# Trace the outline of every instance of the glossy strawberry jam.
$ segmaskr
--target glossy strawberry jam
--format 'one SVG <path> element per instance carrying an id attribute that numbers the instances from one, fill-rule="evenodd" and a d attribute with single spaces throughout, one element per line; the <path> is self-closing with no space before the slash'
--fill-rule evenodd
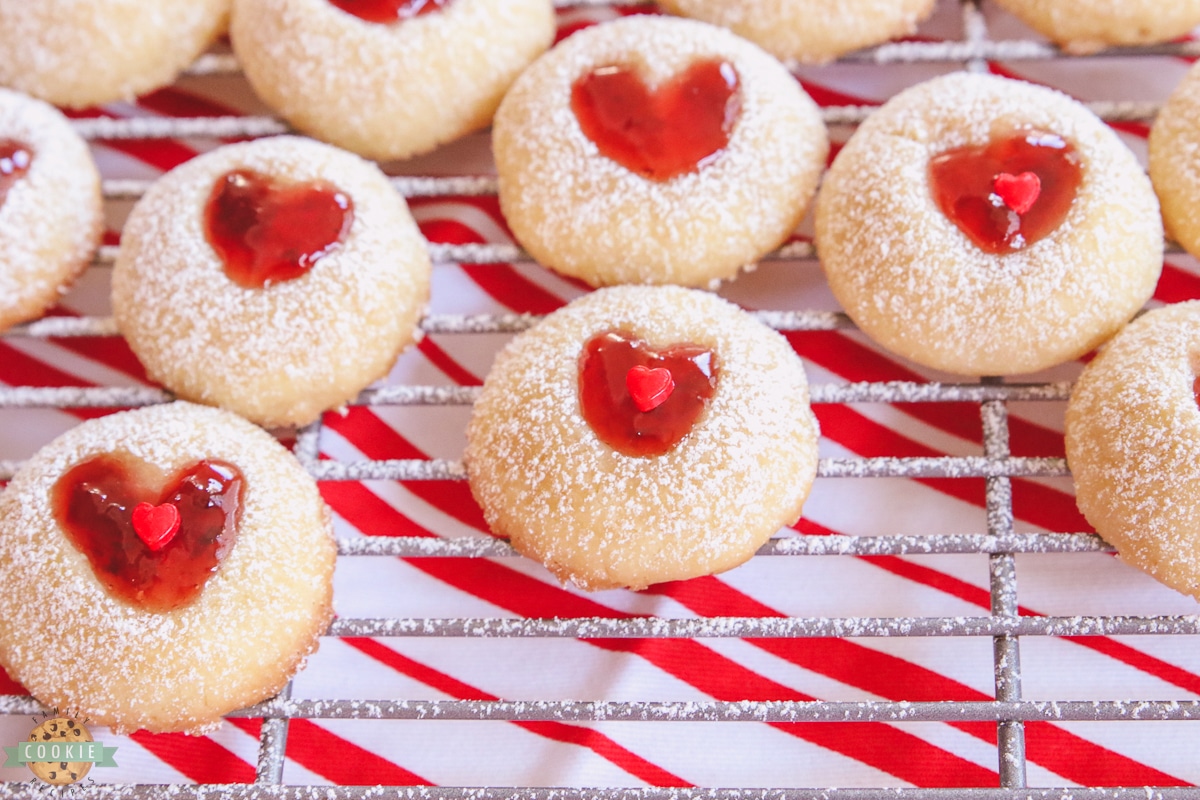
<path id="1" fill-rule="evenodd" d="M 308 272 L 320 258 L 335 250 L 348 236 L 354 217 L 352 200 L 335 186 L 323 181 L 289 183 L 249 170 L 235 170 L 215 181 L 205 209 L 205 230 L 208 241 L 223 261 L 226 274 L 235 283 L 246 288 L 263 288 L 272 284 L 299 278 Z"/>
<path id="2" fill-rule="evenodd" d="M 579 364 L 579 395 L 582 414 L 599 439 L 621 453 L 632 456 L 656 456 L 667 452 L 689 433 L 715 392 L 719 376 L 715 355 L 710 349 L 690 344 L 678 344 L 659 351 L 621 331 L 610 331 L 592 337 L 585 345 Z M 649 411 L 641 411 L 631 392 L 631 370 L 636 376 L 638 368 L 669 371 L 671 387 L 664 399 L 660 385 L 653 385 L 646 405 L 654 405 Z"/>
<path id="3" fill-rule="evenodd" d="M 3 204 L 8 192 L 12 186 L 26 174 L 33 160 L 33 150 L 28 146 L 15 140 L 5 139 L 0 141 L 0 204 Z"/>
<path id="4" fill-rule="evenodd" d="M 387 24 L 438 11 L 452 0 L 328 0 L 332 5 L 345 12 L 369 22 L 380 24 Z"/>
<path id="5" fill-rule="evenodd" d="M 168 478 L 162 488 L 153 488 L 145 478 L 146 467 L 132 457 L 105 454 L 88 459 L 72 468 L 57 481 L 51 494 L 56 517 L 69 539 L 88 559 L 98 579 L 114 597 L 146 610 L 160 612 L 184 606 L 195 600 L 236 538 L 244 481 L 237 467 L 218 461 L 200 461 Z M 134 530 L 134 509 L 141 503 L 174 506 L 178 511 L 179 531 L 155 551 Z"/>
<path id="6" fill-rule="evenodd" d="M 1049 235 L 1061 225 L 1075 200 L 1082 177 L 1081 158 L 1072 145 L 1059 135 L 1039 130 L 1023 130 L 991 140 L 987 145 L 957 148 L 937 155 L 929 162 L 929 181 L 933 196 L 940 209 L 981 249 L 988 253 L 1002 255 L 1023 249 Z"/>
<path id="7" fill-rule="evenodd" d="M 602 154 L 644 177 L 658 181 L 666 181 L 679 175 L 695 172 L 719 155 L 726 147 L 740 111 L 739 79 L 732 65 L 720 60 L 701 60 L 652 90 L 636 70 L 621 66 L 600 67 L 578 78 L 572 86 L 571 106 L 584 134 L 596 144 Z"/>

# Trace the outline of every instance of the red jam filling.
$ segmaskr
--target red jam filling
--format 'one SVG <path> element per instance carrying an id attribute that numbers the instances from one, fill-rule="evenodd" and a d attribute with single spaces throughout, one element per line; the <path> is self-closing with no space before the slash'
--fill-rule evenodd
<path id="1" fill-rule="evenodd" d="M 328 0 L 332 5 L 343 11 L 366 21 L 379 24 L 388 24 L 437 11 L 448 4 L 451 0 Z"/>
<path id="2" fill-rule="evenodd" d="M 25 175 L 31 164 L 33 157 L 33 151 L 29 146 L 14 140 L 5 139 L 0 141 L 0 205 L 4 202 L 10 188 Z"/>
<path id="3" fill-rule="evenodd" d="M 710 349 L 690 344 L 680 344 L 658 351 L 622 332 L 611 331 L 593 336 L 586 344 L 579 363 L 579 395 L 582 414 L 599 439 L 617 451 L 630 456 L 655 456 L 668 452 L 690 432 L 715 391 L 719 375 L 715 355 Z M 669 372 L 673 385 L 665 399 L 654 395 L 651 410 L 641 412 L 630 390 L 630 372 L 638 367 Z"/>
<path id="4" fill-rule="evenodd" d="M 220 461 L 200 461 L 166 480 L 164 489 L 153 488 L 144 478 L 145 466 L 128 456 L 100 455 L 76 465 L 56 482 L 51 496 L 56 517 L 74 546 L 87 556 L 98 579 L 114 597 L 149 611 L 168 611 L 188 604 L 195 600 L 236 538 L 242 497 L 243 478 L 236 467 Z M 155 551 L 134 530 L 133 513 L 138 503 L 175 506 L 179 513 L 179 531 Z"/>
<path id="5" fill-rule="evenodd" d="M 717 60 L 702 60 L 695 63 L 652 91 L 634 69 L 618 66 L 600 67 L 578 78 L 572 86 L 571 106 L 584 134 L 596 144 L 602 154 L 644 177 L 663 182 L 682 174 L 696 172 L 724 150 L 740 111 L 739 77 L 731 64 Z"/>
<path id="6" fill-rule="evenodd" d="M 205 209 L 205 227 L 208 241 L 223 261 L 226 274 L 233 282 L 245 288 L 263 288 L 271 284 L 298 278 L 307 273 L 318 259 L 334 250 L 346 239 L 353 221 L 353 204 L 350 197 L 328 182 L 285 183 L 250 170 L 235 170 L 219 178 L 214 185 Z"/>
<path id="7" fill-rule="evenodd" d="M 1059 135 L 1037 130 L 1023 130 L 994 140 L 985 145 L 961 147 L 937 155 L 929 162 L 929 180 L 934 198 L 942 212 L 952 221 L 983 251 L 999 255 L 1011 253 L 1031 245 L 1053 232 L 1061 225 L 1075 199 L 1082 177 L 1081 159 L 1073 146 Z"/>

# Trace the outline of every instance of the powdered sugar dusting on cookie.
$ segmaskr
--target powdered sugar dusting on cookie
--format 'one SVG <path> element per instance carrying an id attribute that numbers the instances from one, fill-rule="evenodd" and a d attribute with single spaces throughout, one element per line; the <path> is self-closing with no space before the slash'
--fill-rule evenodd
<path id="1" fill-rule="evenodd" d="M 1200 132 L 1200 66 L 1193 66 L 1175 88 L 1155 119 L 1149 138 L 1149 174 L 1162 205 L 1163 220 L 1168 234 L 1193 255 L 1200 254 Z"/>
<path id="2" fill-rule="evenodd" d="M 818 427 L 809 406 L 803 366 L 784 339 L 729 303 L 707 293 L 677 288 L 622 287 L 598 291 L 569 305 L 513 341 L 497 359 L 475 408 L 469 428 L 466 460 L 472 488 L 494 530 L 511 537 L 515 548 L 544 562 L 561 578 L 587 588 L 635 587 L 724 570 L 743 562 L 780 526 L 795 521 L 816 472 Z M 599 441 L 579 412 L 578 362 L 585 343 L 596 333 L 621 329 L 657 348 L 688 342 L 714 351 L 720 371 L 716 394 L 690 433 L 668 454 L 648 458 L 622 455 Z"/>
<path id="3" fill-rule="evenodd" d="M 1127 326 L 1086 369 L 1074 388 L 1067 412 L 1066 439 L 1068 460 L 1074 477 L 1078 505 L 1098 533 L 1117 548 L 1123 559 L 1143 569 L 1173 588 L 1200 598 L 1200 499 L 1195 490 L 1200 481 L 1200 411 L 1193 388 L 1200 362 L 1200 300 L 1154 310 Z"/>
<path id="4" fill-rule="evenodd" d="M 810 63 L 824 63 L 844 53 L 914 32 L 919 22 L 930 14 L 935 0 L 795 0 L 785 3 L 774 0 L 663 0 L 662 4 L 667 10 L 728 28 L 756 43 L 780 59 Z"/>
<path id="5" fill-rule="evenodd" d="M 260 96 L 299 129 L 360 154 L 381 160 L 407 158 L 487 125 L 506 90 L 519 73 L 554 41 L 555 17 L 551 0 L 455 0 L 437 11 L 390 25 L 371 24 L 338 9 L 326 0 L 245 0 L 236 6 L 230 31 L 233 45 L 252 85 Z"/>
<path id="6" fill-rule="evenodd" d="M 83 423 L 42 449 L 18 473 L 0 498 L 0 584 L 28 589 L 0 593 L 0 662 L 43 703 L 84 715 L 122 731 L 135 729 L 205 731 L 219 724 L 221 715 L 270 696 L 279 690 L 313 650 L 331 618 L 331 577 L 336 553 L 329 513 L 312 482 L 292 456 L 264 431 L 227 412 L 182 402 L 122 413 Z M 67 470 L 93 456 L 116 450 L 170 473 L 205 458 L 233 463 L 246 479 L 237 538 L 194 603 L 166 613 L 149 612 L 113 599 L 97 580 L 85 555 L 74 548 L 58 525 L 50 500 L 52 487 Z"/>
<path id="7" fill-rule="evenodd" d="M 0 330 L 35 317 L 54 304 L 76 276 L 88 266 L 102 234 L 100 176 L 85 142 L 72 129 L 68 121 L 53 107 L 12 91 L 0 89 L 0 139 L 12 139 L 32 149 L 33 157 L 28 171 L 10 187 L 0 210 Z"/>
<path id="8" fill-rule="evenodd" d="M 873 338 L 896 352 L 929 366 L 965 374 L 1010 374 L 1037 370 L 1081 355 L 1107 339 L 1139 309 L 1152 292 L 1162 264 L 1162 237 L 1157 201 L 1135 157 L 1105 125 L 1081 105 L 1056 91 L 995 77 L 960 73 L 929 81 L 897 95 L 860 127 L 835 161 L 824 182 L 817 210 L 818 251 L 833 291 L 850 316 Z M 1082 159 L 1082 184 L 1063 224 L 1046 238 L 1018 252 L 998 257 L 979 250 L 938 208 L 928 187 L 928 159 L 955 147 L 986 144 L 991 138 L 1023 129 L 1038 129 L 1060 135 L 1072 143 Z"/>
<path id="9" fill-rule="evenodd" d="M 141 0 L 42 0 L 32 3 L 21 0 L 0 1 L 0 50 L 6 55 L 0 63 L 0 82 L 55 103 L 79 108 L 120 100 L 131 100 L 138 94 L 166 84 L 206 49 L 225 28 L 232 0 L 158 0 L 148 3 Z"/>
<path id="10" fill-rule="evenodd" d="M 522 74 L 498 110 L 493 132 L 501 205 L 519 241 L 543 264 L 596 284 L 633 282 L 702 285 L 728 277 L 777 246 L 797 225 L 816 187 L 829 146 L 817 108 L 780 64 L 754 46 L 722 29 L 695 22 L 662 17 L 636 16 L 588 28 L 567 38 Z M 595 68 L 614 65 L 636 68 L 651 88 L 680 73 L 696 61 L 715 59 L 730 62 L 738 74 L 741 110 L 724 151 L 697 171 L 662 182 L 645 179 L 604 156 L 582 130 L 569 104 L 573 82 Z"/>
<path id="11" fill-rule="evenodd" d="M 377 167 L 350 154 L 298 137 L 280 137 L 224 147 L 186 163 L 159 180 L 138 203 L 126 224 L 113 277 L 113 306 L 118 325 L 151 375 L 185 398 L 226 407 L 264 425 L 306 424 L 325 409 L 341 405 L 390 369 L 401 348 L 409 343 L 428 299 L 430 264 L 424 241 L 404 204 Z M 351 197 L 355 218 L 346 238 L 302 277 L 260 289 L 243 289 L 228 278 L 204 231 L 204 208 L 215 181 L 233 169 L 248 169 L 289 181 L 327 180 Z"/>

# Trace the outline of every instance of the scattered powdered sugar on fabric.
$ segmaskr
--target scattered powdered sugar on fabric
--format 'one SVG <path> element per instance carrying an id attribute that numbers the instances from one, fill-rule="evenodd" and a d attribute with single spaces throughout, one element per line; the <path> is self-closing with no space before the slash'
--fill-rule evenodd
<path id="1" fill-rule="evenodd" d="M 538 260 L 555 269 L 595 283 L 647 282 L 702 286 L 717 278 L 727 278 L 781 243 L 800 221 L 823 169 L 829 143 L 817 108 L 782 65 L 753 45 L 720 28 L 693 21 L 663 17 L 636 16 L 587 28 L 567 38 L 523 73 L 506 96 L 496 116 L 493 133 L 501 205 L 518 239 Z M 611 66 L 633 67 L 652 89 L 706 58 L 729 62 L 738 74 L 741 108 L 725 149 L 700 169 L 662 182 L 646 179 L 605 156 L 583 132 L 571 107 L 572 83 L 595 68 Z"/>
<path id="2" fill-rule="evenodd" d="M 425 244 L 404 203 L 376 166 L 348 153 L 299 137 L 279 137 L 224 147 L 187 162 L 155 183 L 139 202 L 126 223 L 113 277 L 113 307 L 118 326 L 151 375 L 185 398 L 226 406 L 264 425 L 305 424 L 323 410 L 346 401 L 390 369 L 402 347 L 409 343 L 428 298 L 431 265 Z M 204 208 L 214 183 L 228 171 L 247 168 L 285 181 L 329 181 L 352 199 L 354 219 L 346 239 L 318 260 L 306 275 L 255 290 L 233 284 L 205 235 Z"/>
<path id="3" fill-rule="evenodd" d="M 1066 445 L 1080 508 L 1102 537 L 1117 547 L 1122 557 L 1178 590 L 1200 597 L 1200 494 L 1200 409 L 1193 389 L 1200 361 L 1200 302 L 1194 301 L 1150 311 L 1117 335 L 1082 374 L 1073 391 L 1067 412 Z"/>
<path id="4" fill-rule="evenodd" d="M 88 266 L 102 233 L 100 176 L 85 142 L 75 133 L 64 116 L 49 105 L 9 90 L 0 89 L 0 139 L 14 140 L 33 150 L 28 172 L 11 185 L 0 209 L 0 328 L 32 317 L 54 303 L 74 278 Z"/>
<path id="5" fill-rule="evenodd" d="M 583 297 L 516 338 L 497 358 L 473 411 L 465 457 L 472 488 L 495 532 L 512 537 L 514 547 L 545 562 L 558 576 L 590 589 L 623 584 L 638 588 L 651 583 L 727 569 L 745 560 L 782 525 L 795 521 L 816 473 L 818 427 L 810 408 L 803 366 L 784 339 L 728 302 L 704 292 L 671 287 L 617 287 Z M 658 457 L 623 456 L 599 440 L 581 415 L 578 397 L 578 361 L 588 338 L 609 330 L 624 331 L 658 349 L 685 342 L 713 349 L 719 373 L 716 393 L 690 433 L 670 451 Z"/>
<path id="6" fill-rule="evenodd" d="M 0 616 L 0 662 L 41 702 L 87 716 L 120 731 L 167 724 L 196 733 L 217 726 L 220 715 L 275 694 L 313 650 L 331 618 L 331 578 L 336 552 L 330 516 L 313 483 L 294 458 L 263 430 L 227 412 L 183 402 L 112 415 L 81 424 L 42 449 L 19 471 L 0 498 Z M 195 602 L 168 612 L 148 612 L 111 597 L 95 576 L 86 556 L 75 548 L 60 528 L 50 501 L 53 485 L 72 467 L 98 454 L 125 453 L 169 475 L 204 458 L 235 464 L 245 479 L 237 537 Z"/>
<path id="7" fill-rule="evenodd" d="M 1054 90 L 991 76 L 958 73 L 929 81 L 900 93 L 868 118 L 840 153 L 826 176 L 817 205 L 817 246 L 831 287 L 847 312 L 866 333 L 889 348 L 923 364 L 965 374 L 1007 374 L 1032 371 L 1081 355 L 1108 338 L 1140 308 L 1153 291 L 1162 264 L 1162 235 L 1157 200 L 1136 158 L 1106 125 L 1078 103 Z M 1062 226 L 1041 241 L 1009 255 L 997 256 L 981 251 L 938 209 L 928 185 L 929 158 L 956 147 L 986 144 L 995 137 L 1026 129 L 1054 132 L 1072 143 L 1082 159 L 1082 184 Z"/>

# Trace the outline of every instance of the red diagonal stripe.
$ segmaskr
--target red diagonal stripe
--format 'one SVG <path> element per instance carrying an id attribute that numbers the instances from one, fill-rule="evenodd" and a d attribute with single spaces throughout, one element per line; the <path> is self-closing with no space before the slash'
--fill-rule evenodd
<path id="1" fill-rule="evenodd" d="M 131 156 L 147 164 L 165 172 L 183 163 L 196 155 L 196 151 L 173 140 L 163 139 L 137 141 L 127 140 L 99 140 L 108 148 Z M 67 116 L 74 119 L 87 118 L 119 118 L 118 116 L 98 109 L 80 110 L 62 109 Z"/>
<path id="2" fill-rule="evenodd" d="M 753 639 L 749 643 L 799 666 L 830 676 L 892 700 L 928 701 L 939 700 L 989 700 L 993 698 L 916 664 L 840 639 Z M 1047 723 L 1037 725 L 1034 740 L 1027 748 L 1031 760 L 1072 781 L 1084 784 L 1112 786 L 1133 785 L 1188 785 L 1183 781 Z M 649 591 L 671 597 L 700 616 L 724 616 L 783 617 L 781 613 L 745 595 L 713 577 L 651 587 Z M 989 723 L 949 723 L 953 726 L 992 744 L 997 740 L 995 726 Z M 893 567 L 916 567 L 897 558 L 889 557 Z M 933 573 L 922 576 L 943 582 L 954 579 Z M 897 694 L 897 687 L 903 687 L 903 694 Z"/>
<path id="3" fill-rule="evenodd" d="M 378 755 L 338 736 L 309 720 L 293 719 L 288 722 L 288 735 L 286 747 L 286 757 L 337 785 L 347 786 L 364 785 L 426 786 L 433 784 L 415 773 L 405 769 Z M 234 719 L 229 721 L 250 733 L 250 720 Z"/>
<path id="4" fill-rule="evenodd" d="M 197 783 L 252 783 L 254 779 L 254 767 L 208 737 L 197 737 L 179 733 L 155 734 L 139 731 L 129 737 L 164 762 Z M 253 732 L 257 736 L 259 720 L 243 720 Z"/>
<path id="5" fill-rule="evenodd" d="M 664 787 L 685 787 L 693 785 L 628 750 L 597 730 L 580 726 L 550 721 L 546 722 L 515 722 L 519 727 L 552 740 L 586 747 L 627 772 L 653 786 Z M 343 638 L 342 641 L 390 667 L 446 694 L 461 699 L 492 701 L 500 699 L 419 662 L 412 660 L 372 639 L 362 638 Z"/>
<path id="6" fill-rule="evenodd" d="M 847 406 L 822 404 L 813 406 L 823 435 L 861 456 L 872 457 L 896 456 L 919 457 L 938 457 L 944 454 L 868 418 Z M 1048 529 L 1062 531 L 1090 531 L 1090 527 L 1079 512 L 1071 496 L 1036 482 L 1013 479 L 1014 488 L 1013 505 L 1016 516 Z M 981 507 L 985 505 L 985 479 L 939 478 L 923 478 L 916 481 L 948 495 Z"/>
<path id="7" fill-rule="evenodd" d="M 522 313 L 547 314 L 565 305 L 563 300 L 522 275 L 509 264 L 462 264 L 460 269 L 491 297 L 511 310 Z M 484 243 L 485 239 L 472 228 L 456 220 L 441 218 L 420 221 L 420 228 L 426 239 L 432 242 L 451 244 Z"/>
<path id="8" fill-rule="evenodd" d="M 424 336 L 418 343 L 418 348 L 431 364 L 457 384 L 467 386 L 482 386 L 482 380 L 477 376 L 463 367 L 456 361 L 442 348 L 434 342 L 431 336 Z"/>
<path id="9" fill-rule="evenodd" d="M 325 426 L 345 437 L 369 459 L 413 458 L 427 458 L 425 454 L 415 447 L 368 409 L 361 407 L 351 407 L 345 414 L 333 413 L 325 415 Z M 413 494 L 463 523 L 482 531 L 488 531 L 482 512 L 464 481 L 450 480 L 446 481 L 412 481 L 402 483 Z"/>

